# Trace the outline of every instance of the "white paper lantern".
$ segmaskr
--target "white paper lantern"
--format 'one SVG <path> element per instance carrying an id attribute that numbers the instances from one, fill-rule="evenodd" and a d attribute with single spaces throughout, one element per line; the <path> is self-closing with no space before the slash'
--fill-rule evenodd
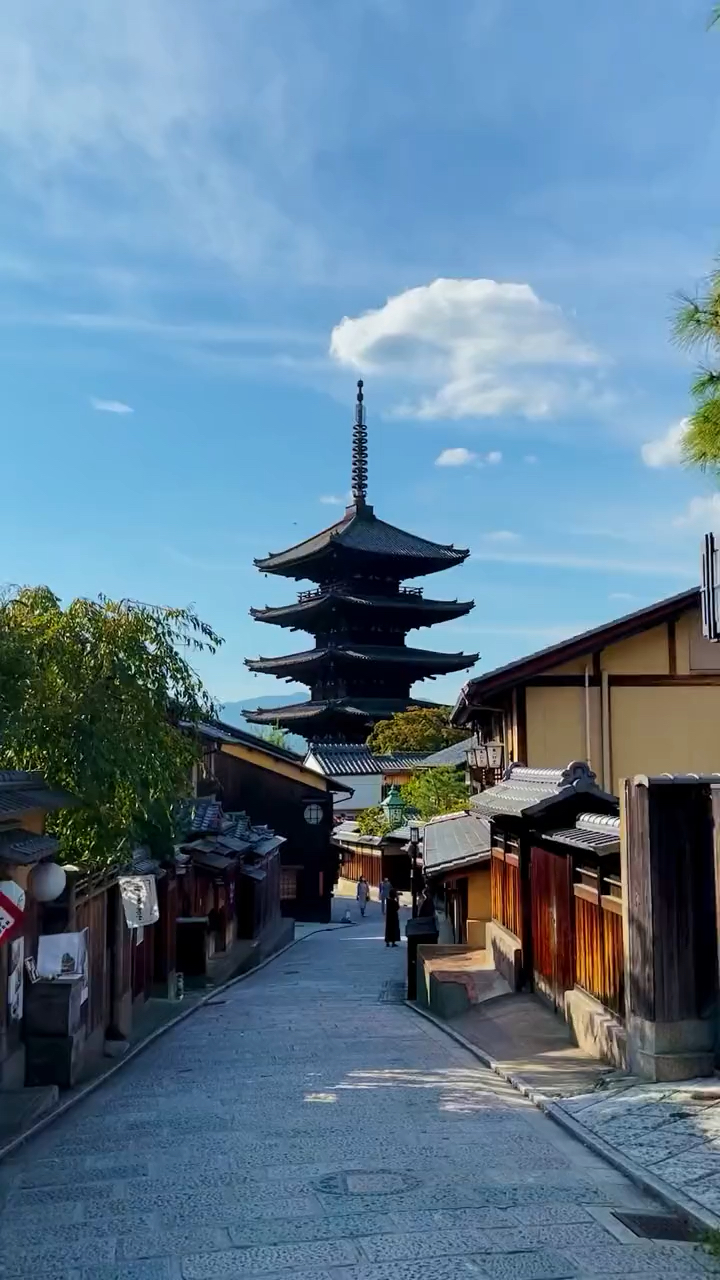
<path id="1" fill-rule="evenodd" d="M 61 895 L 65 887 L 67 879 L 65 869 L 57 864 L 50 862 L 38 864 L 32 873 L 31 886 L 32 892 L 36 900 L 43 903 L 54 901 Z"/>

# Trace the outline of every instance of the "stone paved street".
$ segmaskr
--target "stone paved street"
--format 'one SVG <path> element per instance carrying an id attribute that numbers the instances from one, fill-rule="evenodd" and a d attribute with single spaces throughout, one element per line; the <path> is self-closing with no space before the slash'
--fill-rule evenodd
<path id="1" fill-rule="evenodd" d="M 4 1195 L 0 1276 L 30 1280 L 228 1280 L 252 1277 L 310 1280 L 454 1280 L 458 1277 L 529 1280 L 635 1275 L 676 1278 L 708 1274 L 708 1259 L 692 1245 L 641 1242 L 612 1218 L 611 1208 L 656 1207 L 437 1029 L 400 1003 L 405 952 L 383 947 L 379 909 L 374 903 L 361 926 L 314 933 L 249 980 L 228 990 L 167 1035 L 0 1169 Z"/>

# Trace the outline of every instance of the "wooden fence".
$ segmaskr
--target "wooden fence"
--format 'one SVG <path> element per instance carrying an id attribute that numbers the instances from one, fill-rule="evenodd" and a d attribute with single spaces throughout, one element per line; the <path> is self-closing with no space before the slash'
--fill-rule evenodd
<path id="1" fill-rule="evenodd" d="M 575 902 L 575 982 L 612 1011 L 622 1016 L 625 1008 L 624 991 L 624 958 L 621 881 L 616 877 L 601 878 L 598 872 L 582 869 L 577 872 L 577 879 L 573 887 Z"/>
<path id="2" fill-rule="evenodd" d="M 362 874 L 372 887 L 378 888 L 382 879 L 382 856 L 380 848 L 366 848 L 356 847 L 351 849 L 343 845 L 343 858 L 341 874 L 344 878 L 357 881 Z"/>
<path id="3" fill-rule="evenodd" d="M 518 851 L 512 848 L 501 848 L 496 846 L 492 848 L 491 867 L 491 916 L 520 939 L 522 924 L 519 858 Z"/>

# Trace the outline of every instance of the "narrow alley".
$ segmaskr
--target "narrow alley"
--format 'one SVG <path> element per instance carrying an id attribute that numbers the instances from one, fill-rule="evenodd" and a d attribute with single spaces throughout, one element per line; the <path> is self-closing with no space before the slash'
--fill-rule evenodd
<path id="1" fill-rule="evenodd" d="M 290 1276 L 303 1280 L 451 1280 L 461 1276 L 514 1280 L 641 1275 L 667 1278 L 707 1274 L 709 1262 L 693 1245 L 642 1242 L 612 1217 L 612 1208 L 655 1207 L 619 1175 L 565 1134 L 467 1053 L 402 1003 L 405 950 L 384 948 L 379 907 L 373 903 L 363 923 L 312 933 L 253 977 L 221 993 L 2 1166 L 1 1276 L 37 1280 L 209 1280 Z M 335 902 L 337 920 L 348 903 Z"/>

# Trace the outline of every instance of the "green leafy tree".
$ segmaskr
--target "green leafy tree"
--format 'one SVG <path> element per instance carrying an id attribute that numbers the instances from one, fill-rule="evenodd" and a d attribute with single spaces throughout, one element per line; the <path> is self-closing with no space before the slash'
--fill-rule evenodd
<path id="1" fill-rule="evenodd" d="M 392 829 L 393 824 L 389 823 L 384 810 L 379 805 L 370 807 L 359 812 L 356 819 L 359 832 L 364 835 L 375 836 L 382 836 Z"/>
<path id="2" fill-rule="evenodd" d="M 431 753 L 462 740 L 468 733 L 455 729 L 450 723 L 450 707 L 412 708 L 404 712 L 397 713 L 389 719 L 377 723 L 367 741 L 374 754 L 379 755 L 405 751 L 426 752 Z"/>
<path id="3" fill-rule="evenodd" d="M 261 739 L 272 745 L 280 747 L 285 747 L 286 743 L 286 732 L 277 724 L 264 728 L 258 735 Z"/>
<path id="4" fill-rule="evenodd" d="M 191 767 L 199 755 L 198 743 L 186 727 L 215 715 L 215 707 L 188 659 L 191 653 L 216 649 L 222 639 L 190 609 L 161 608 L 129 601 L 75 599 L 65 608 L 48 587 L 16 589 L 0 601 L 0 767 L 39 769 L 51 785 L 66 788 L 78 798 L 80 805 L 54 815 L 48 824 L 60 838 L 63 859 L 95 871 L 124 862 L 135 843 L 148 843 L 158 852 L 167 851 L 173 838 L 173 803 L 189 790 Z"/>
<path id="5" fill-rule="evenodd" d="M 450 767 L 438 767 L 416 771 L 410 780 L 401 789 L 401 794 L 408 808 L 416 811 L 421 821 L 426 821 L 434 817 L 463 810 L 468 806 L 468 791 L 463 775 L 460 770 Z"/>
<path id="6" fill-rule="evenodd" d="M 712 470 L 720 470 L 720 269 L 716 269 L 708 278 L 702 290 L 694 297 L 683 297 L 675 318 L 674 334 L 679 344 L 688 349 L 699 351 L 703 360 L 690 387 L 695 404 L 681 442 L 683 456 L 689 464 Z"/>

